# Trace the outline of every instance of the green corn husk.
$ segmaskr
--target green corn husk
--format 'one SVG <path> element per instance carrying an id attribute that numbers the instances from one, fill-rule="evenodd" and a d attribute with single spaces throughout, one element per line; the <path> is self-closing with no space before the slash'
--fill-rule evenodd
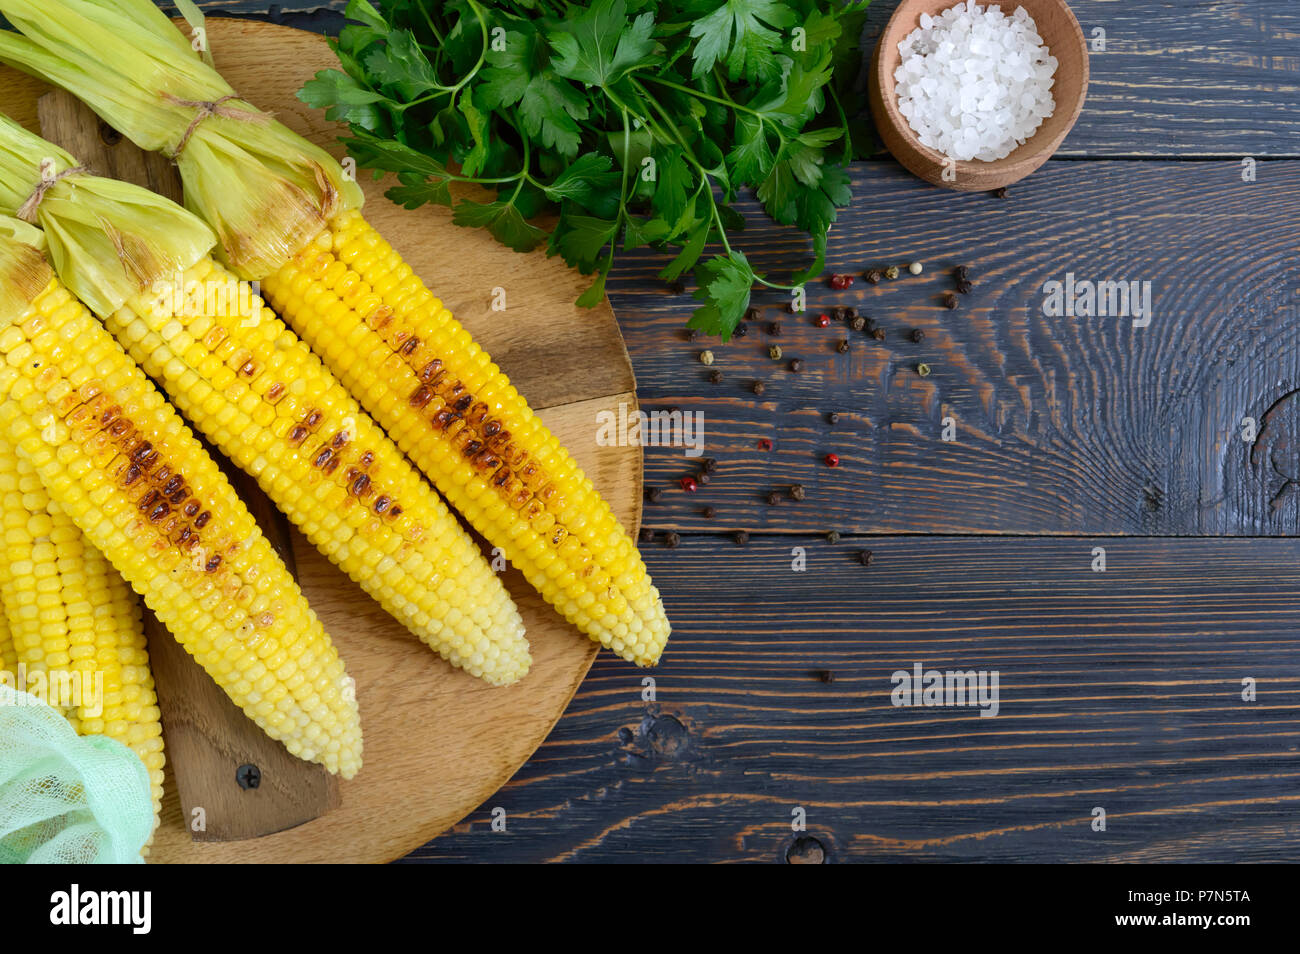
<path id="1" fill-rule="evenodd" d="M 35 223 L 43 232 L 50 261 L 65 286 L 99 316 L 111 315 L 132 297 L 192 266 L 212 249 L 217 239 L 201 219 L 165 198 L 133 184 L 79 173 L 56 182 L 45 193 L 35 212 Z M 45 177 L 79 167 L 74 157 L 0 114 L 0 214 L 15 216 Z"/>
<path id="2" fill-rule="evenodd" d="M 40 229 L 12 217 L 0 216 L 0 327 L 22 315 L 49 283 L 53 273 L 44 255 L 45 239 Z"/>
<path id="3" fill-rule="evenodd" d="M 150 0 L 0 0 L 0 11 L 23 35 L 0 30 L 0 60 L 69 90 L 125 136 L 145 150 L 174 154 L 199 112 L 174 100 L 211 104 L 235 92 Z M 197 124 L 176 161 L 185 187 L 185 204 L 216 229 L 222 259 L 242 278 L 256 280 L 273 273 L 339 213 L 362 206 L 362 191 L 333 157 L 241 99 L 224 105 L 249 119 L 214 115 Z M 180 8 L 193 27 L 202 25 L 202 15 L 189 3 Z"/>

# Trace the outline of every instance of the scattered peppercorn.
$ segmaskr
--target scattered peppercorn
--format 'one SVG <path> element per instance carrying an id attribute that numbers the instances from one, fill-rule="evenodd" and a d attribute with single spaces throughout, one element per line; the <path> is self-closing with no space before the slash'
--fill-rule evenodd
<path id="1" fill-rule="evenodd" d="M 759 380 L 755 380 L 752 385 L 751 388 L 754 394 L 760 396 L 765 393 L 765 385 L 763 381 Z"/>
<path id="2" fill-rule="evenodd" d="M 747 308 L 744 314 L 743 319 L 746 321 L 756 321 L 759 317 L 759 312 L 757 308 L 752 306 Z"/>
<path id="3" fill-rule="evenodd" d="M 859 315 L 854 317 L 850 321 L 850 326 L 853 331 L 861 331 L 865 329 L 867 322 L 865 318 Z"/>
<path id="4" fill-rule="evenodd" d="M 664 543 L 667 548 L 671 549 L 676 548 L 679 546 L 681 538 L 675 531 L 669 531 L 665 536 Z"/>
<path id="5" fill-rule="evenodd" d="M 969 280 L 969 266 L 961 265 L 954 268 L 954 276 L 957 281 Z"/>
<path id="6" fill-rule="evenodd" d="M 878 284 L 882 277 L 882 273 L 877 269 L 867 269 L 863 275 L 864 279 L 870 284 L 874 285 Z"/>
<path id="7" fill-rule="evenodd" d="M 806 491 L 803 485 L 795 484 L 790 487 L 789 493 L 791 498 L 796 501 L 803 501 L 806 496 Z"/>
<path id="8" fill-rule="evenodd" d="M 874 560 L 874 556 L 871 550 L 864 550 L 859 552 L 858 559 L 862 566 L 870 566 Z"/>
<path id="9" fill-rule="evenodd" d="M 715 369 L 710 373 L 709 378 L 710 382 L 716 385 L 722 382 L 723 378 L 723 373 L 719 370 Z"/>
<path id="10" fill-rule="evenodd" d="M 835 530 L 832 530 L 826 533 L 826 541 L 831 544 L 836 544 L 840 541 L 840 536 L 839 532 Z"/>
<path id="11" fill-rule="evenodd" d="M 734 540 L 738 546 L 745 546 L 749 541 L 749 534 L 745 531 L 737 531 L 734 535 Z"/>
<path id="12" fill-rule="evenodd" d="M 922 377 L 927 377 L 931 372 L 929 365 L 924 363 L 918 364 L 916 369 L 918 374 Z"/>
<path id="13" fill-rule="evenodd" d="M 709 350 L 700 351 L 699 358 L 700 362 L 707 366 L 713 364 L 714 360 L 714 354 Z"/>
<path id="14" fill-rule="evenodd" d="M 662 490 L 657 487 L 652 487 L 647 489 L 646 493 L 647 499 L 651 502 L 658 502 L 662 497 Z"/>
<path id="15" fill-rule="evenodd" d="M 835 424 L 839 422 L 840 416 L 838 412 L 829 412 L 827 415 L 827 419 L 830 424 Z"/>
<path id="16" fill-rule="evenodd" d="M 690 493 L 696 492 L 698 488 L 698 484 L 695 478 L 687 476 L 680 479 L 679 483 L 683 490 Z"/>
<path id="17" fill-rule="evenodd" d="M 682 295 L 685 291 L 685 285 L 680 281 L 672 281 L 669 286 L 670 290 L 673 295 Z"/>
<path id="18" fill-rule="evenodd" d="M 780 497 L 779 493 L 775 491 L 770 491 L 767 496 L 767 503 L 772 506 L 777 506 L 780 502 Z"/>
<path id="19" fill-rule="evenodd" d="M 703 509 L 702 513 L 705 518 L 710 519 L 714 518 L 717 512 L 715 508 L 711 506 L 708 506 Z"/>
<path id="20" fill-rule="evenodd" d="M 993 197 L 1000 199 L 1006 199 L 1009 190 L 1004 186 L 993 190 Z"/>
<path id="21" fill-rule="evenodd" d="M 824 463 L 829 467 L 835 467 L 839 466 L 840 460 L 836 454 L 832 453 L 825 455 Z"/>
<path id="22" fill-rule="evenodd" d="M 836 348 L 837 352 L 842 353 L 848 353 L 851 348 L 847 339 L 842 339 L 837 343 Z"/>
<path id="23" fill-rule="evenodd" d="M 711 475 L 706 471 L 701 471 L 696 478 L 699 485 L 708 485 L 712 479 Z"/>
<path id="24" fill-rule="evenodd" d="M 924 340 L 925 334 L 923 329 L 918 328 L 912 330 L 909 335 L 910 340 L 915 343 L 919 343 Z"/>
<path id="25" fill-rule="evenodd" d="M 834 675 L 832 671 L 828 670 L 816 670 L 814 673 L 819 680 L 823 683 L 831 684 L 834 680 Z"/>
<path id="26" fill-rule="evenodd" d="M 832 307 L 829 313 L 832 320 L 837 321 L 845 321 L 849 316 L 849 308 L 837 305 Z"/>
<path id="27" fill-rule="evenodd" d="M 768 332 L 771 336 L 778 337 L 781 335 L 781 324 L 778 322 L 771 322 L 768 327 Z"/>
<path id="28" fill-rule="evenodd" d="M 789 364 L 790 371 L 796 373 L 800 372 L 804 366 L 804 362 L 800 359 L 792 359 Z"/>
<path id="29" fill-rule="evenodd" d="M 973 284 L 968 280 L 959 280 L 956 285 L 957 291 L 961 294 L 969 294 L 973 289 Z"/>
<path id="30" fill-rule="evenodd" d="M 698 330 L 694 329 L 686 329 L 686 337 L 688 341 L 693 342 L 697 340 L 699 336 Z"/>
<path id="31" fill-rule="evenodd" d="M 942 297 L 943 303 L 945 307 L 951 310 L 957 308 L 959 303 L 957 294 L 951 291 L 945 291 Z"/>
<path id="32" fill-rule="evenodd" d="M 748 328 L 744 322 L 740 322 L 737 326 L 734 332 L 734 336 L 740 338 L 747 336 Z"/>
<path id="33" fill-rule="evenodd" d="M 829 283 L 831 287 L 837 290 L 843 290 L 848 288 L 854 283 L 854 279 L 852 275 L 844 274 L 833 274 Z"/>
<path id="34" fill-rule="evenodd" d="M 777 345 L 770 345 L 768 353 L 771 360 L 780 360 L 782 356 L 782 349 Z"/>
<path id="35" fill-rule="evenodd" d="M 923 270 L 923 264 L 918 261 L 911 263 L 908 267 L 910 274 L 915 275 L 921 274 Z"/>
<path id="36" fill-rule="evenodd" d="M 702 463 L 703 470 L 707 473 L 712 474 L 716 472 L 718 467 L 717 462 L 715 458 L 704 458 Z"/>
<path id="37" fill-rule="evenodd" d="M 765 451 L 771 450 L 773 445 L 770 439 L 763 438 L 758 441 L 758 449 Z"/>
<path id="38" fill-rule="evenodd" d="M 889 266 L 885 271 L 885 277 L 890 280 L 898 279 L 901 270 L 896 266 Z"/>
<path id="39" fill-rule="evenodd" d="M 878 341 L 884 341 L 886 338 L 886 334 L 883 328 L 879 327 L 873 328 L 871 333 L 873 338 Z"/>
<path id="40" fill-rule="evenodd" d="M 826 314 L 823 313 L 818 315 L 815 321 L 815 325 L 820 328 L 827 328 L 830 323 L 830 317 Z"/>
<path id="41" fill-rule="evenodd" d="M 639 542 L 644 543 L 651 543 L 654 539 L 654 531 L 647 527 L 643 527 L 639 532 Z"/>

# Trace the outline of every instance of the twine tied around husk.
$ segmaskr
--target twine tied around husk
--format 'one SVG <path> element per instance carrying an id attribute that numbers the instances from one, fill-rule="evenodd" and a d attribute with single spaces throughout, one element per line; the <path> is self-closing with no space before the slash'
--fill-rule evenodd
<path id="1" fill-rule="evenodd" d="M 226 103 L 241 99 L 233 94 L 223 96 L 213 101 L 203 101 L 182 99 L 164 91 L 162 95 L 171 105 L 198 110 L 197 113 L 182 136 L 178 144 L 168 155 L 173 160 L 178 159 L 203 121 L 213 116 L 217 116 L 235 121 L 265 124 L 271 120 L 270 114 L 254 109 L 252 111 L 227 107 Z"/>
<path id="2" fill-rule="evenodd" d="M 29 224 L 36 224 L 37 218 L 37 211 L 48 190 L 61 181 L 72 176 L 84 174 L 90 170 L 84 166 L 76 166 L 64 170 L 52 176 L 45 175 L 43 170 L 42 178 L 31 194 L 18 209 L 15 214 L 17 218 Z"/>

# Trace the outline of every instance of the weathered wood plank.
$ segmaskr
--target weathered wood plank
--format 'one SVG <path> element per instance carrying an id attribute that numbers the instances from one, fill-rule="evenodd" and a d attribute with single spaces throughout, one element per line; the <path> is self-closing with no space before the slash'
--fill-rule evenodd
<path id="1" fill-rule="evenodd" d="M 611 287 L 647 411 L 675 407 L 704 414 L 706 454 L 720 461 L 716 479 L 697 494 L 678 490 L 679 478 L 699 468 L 679 447 L 647 450 L 647 486 L 664 488 L 664 500 L 646 509 L 647 525 L 657 528 L 964 532 L 1220 534 L 1293 534 L 1300 531 L 1295 444 L 1300 383 L 1300 162 L 1262 164 L 1258 182 L 1243 183 L 1237 163 L 1132 162 L 1052 163 L 1004 199 L 938 191 L 883 163 L 854 167 L 855 204 L 831 233 L 830 272 L 922 260 L 926 272 L 836 293 L 823 280 L 809 286 L 808 315 L 782 314 L 783 293 L 755 293 L 764 318 L 731 344 L 686 340 L 683 328 L 695 302 L 688 294 L 673 296 L 654 276 L 664 259 L 650 251 L 623 256 Z M 1049 317 L 1043 313 L 1046 281 L 1080 280 L 1149 282 L 1154 316 L 1146 328 L 1129 319 Z M 755 215 L 743 243 L 750 260 L 777 273 L 803 258 L 798 238 Z M 857 306 L 888 333 L 882 343 L 837 323 L 819 330 L 813 316 L 838 304 Z M 957 264 L 969 264 L 975 288 L 951 311 L 941 303 Z M 797 482 L 807 487 L 807 501 L 767 506 L 765 496 Z M 1242 420 L 1256 420 L 1257 443 L 1242 440 Z M 697 360 L 704 347 L 716 355 L 710 369 Z M 831 451 L 842 459 L 836 470 L 822 463 Z M 766 332 L 768 320 L 781 321 L 779 338 Z M 834 344 L 847 337 L 852 351 L 838 355 Z M 759 378 L 767 384 L 760 399 L 749 388 Z M 782 346 L 782 361 L 768 359 L 771 344 Z M 762 437 L 774 441 L 772 452 L 756 448 Z M 800 374 L 788 370 L 793 358 L 805 361 Z M 712 521 L 700 515 L 706 505 L 718 509 Z"/>
<path id="2" fill-rule="evenodd" d="M 674 642 L 656 671 L 657 703 L 641 701 L 643 672 L 602 656 L 552 735 L 517 776 L 463 823 L 412 855 L 410 860 L 767 861 L 783 859 L 793 842 L 791 809 L 806 808 L 809 831 L 835 860 L 1294 861 L 1300 853 L 1296 780 L 1300 775 L 1300 610 L 1292 595 L 1300 585 L 1300 541 L 871 537 L 872 567 L 854 562 L 862 539 L 831 546 L 815 538 L 765 537 L 740 550 L 728 542 L 690 536 L 678 551 L 651 551 L 649 563 L 675 624 Z M 894 708 L 890 674 L 916 665 L 943 670 L 998 670 L 1000 714 L 982 719 L 973 708 Z M 806 547 L 807 571 L 791 572 L 792 545 Z M 1092 572 L 1092 546 L 1106 546 L 1107 571 Z M 505 835 L 489 829 L 494 806 L 507 811 Z M 1257 679 L 1258 702 L 1241 701 L 1244 677 Z M 1107 831 L 1091 830 L 1094 807 L 1107 812 Z"/>
<path id="3" fill-rule="evenodd" d="M 1062 149 L 1063 156 L 1300 156 L 1300 7 L 1291 0 L 1124 0 L 1071 0 L 1071 6 L 1089 38 L 1097 28 L 1105 31 L 1106 51 L 1091 53 L 1092 82 L 1087 107 Z M 210 0 L 201 4 L 206 11 L 244 16 L 258 15 L 301 28 L 337 32 L 346 0 L 295 0 L 269 5 L 263 0 Z M 867 56 L 898 0 L 875 0 L 870 10 L 862 44 Z"/>

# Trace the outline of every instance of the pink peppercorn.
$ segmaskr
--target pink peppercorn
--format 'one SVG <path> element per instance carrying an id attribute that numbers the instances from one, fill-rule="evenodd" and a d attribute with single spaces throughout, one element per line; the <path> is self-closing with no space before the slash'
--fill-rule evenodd
<path id="1" fill-rule="evenodd" d="M 680 483 L 683 490 L 687 492 L 695 492 L 698 488 L 697 480 L 693 477 L 688 476 L 681 478 Z"/>
<path id="2" fill-rule="evenodd" d="M 825 314 L 819 314 L 816 319 L 816 325 L 820 328 L 828 328 L 830 321 L 829 316 Z"/>
<path id="3" fill-rule="evenodd" d="M 835 454 L 831 453 L 826 455 L 824 459 L 825 464 L 830 467 L 836 467 L 839 465 L 840 461 L 839 457 Z"/>
<path id="4" fill-rule="evenodd" d="M 843 274 L 834 274 L 830 280 L 830 286 L 837 290 L 843 290 L 848 288 L 853 284 L 854 280 L 853 275 Z"/>
<path id="5" fill-rule="evenodd" d="M 765 451 L 768 451 L 772 449 L 772 444 L 771 440 L 765 438 L 758 441 L 758 449 Z"/>

